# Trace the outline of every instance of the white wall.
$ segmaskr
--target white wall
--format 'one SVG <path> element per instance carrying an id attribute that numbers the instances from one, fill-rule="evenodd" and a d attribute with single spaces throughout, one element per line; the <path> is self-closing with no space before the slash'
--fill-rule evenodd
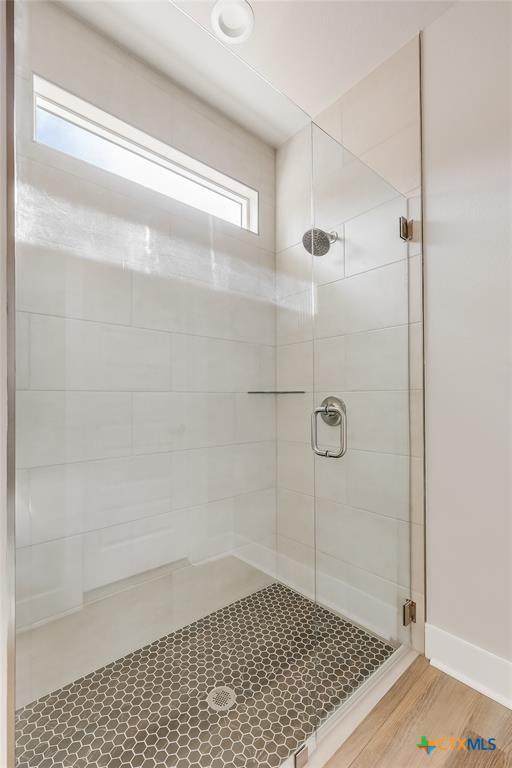
<path id="1" fill-rule="evenodd" d="M 423 52 L 426 326 L 427 612 L 427 655 L 454 675 L 512 706 L 512 507 L 511 500 L 512 433 L 511 328 L 512 215 L 512 5 L 508 3 L 460 2 L 425 30 Z"/>
<path id="2" fill-rule="evenodd" d="M 17 290 L 17 621 L 20 628 L 81 607 L 86 592 L 184 558 L 195 562 L 225 553 L 254 539 L 261 530 L 273 532 L 275 469 L 275 405 L 272 397 L 249 396 L 247 390 L 275 387 L 274 226 L 274 150 L 50 3 L 18 3 Z M 32 136 L 31 76 L 33 71 L 260 191 L 260 232 L 257 236 L 33 142 Z"/>

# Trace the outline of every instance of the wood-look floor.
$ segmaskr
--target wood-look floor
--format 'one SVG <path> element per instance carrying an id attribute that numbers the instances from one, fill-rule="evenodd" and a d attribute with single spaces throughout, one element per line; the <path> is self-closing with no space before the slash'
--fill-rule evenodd
<path id="1" fill-rule="evenodd" d="M 424 657 L 419 657 L 376 706 L 327 764 L 326 768 L 512 768 L 512 711 L 477 692 L 429 665 Z M 470 738 L 496 737 L 496 751 L 459 751 L 435 749 L 429 756 L 416 746 L 423 735 L 433 741 L 444 737 Z"/>

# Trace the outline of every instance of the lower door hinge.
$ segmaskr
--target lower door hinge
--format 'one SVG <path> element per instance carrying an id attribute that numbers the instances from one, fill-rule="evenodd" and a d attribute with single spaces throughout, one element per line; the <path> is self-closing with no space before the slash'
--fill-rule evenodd
<path id="1" fill-rule="evenodd" d="M 400 238 L 405 241 L 410 241 L 413 237 L 413 220 L 407 220 L 407 218 L 402 215 L 399 219 L 399 230 Z"/>
<path id="2" fill-rule="evenodd" d="M 309 757 L 307 744 L 305 744 L 295 753 L 295 757 L 294 764 L 295 768 L 303 768 L 307 765 Z"/>
<path id="3" fill-rule="evenodd" d="M 403 605 L 403 626 L 407 626 L 412 623 L 416 623 L 416 604 L 412 599 L 407 599 Z"/>

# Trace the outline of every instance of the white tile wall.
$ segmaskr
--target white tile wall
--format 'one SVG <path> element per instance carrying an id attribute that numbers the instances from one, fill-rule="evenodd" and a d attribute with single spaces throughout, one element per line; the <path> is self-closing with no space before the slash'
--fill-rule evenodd
<path id="1" fill-rule="evenodd" d="M 192 563 L 197 562 L 226 553 L 232 550 L 234 542 L 234 513 L 237 500 L 233 498 L 216 501 L 188 511 L 192 518 L 191 523 L 190 558 Z"/>
<path id="2" fill-rule="evenodd" d="M 189 529 L 185 511 L 181 510 L 119 525 L 93 530 L 86 533 L 82 536 L 83 556 L 83 591 L 88 591 L 187 557 L 190 551 L 188 535 Z"/>
<path id="3" fill-rule="evenodd" d="M 131 391 L 136 390 L 169 390 L 171 380 L 171 365 L 170 342 L 168 334 L 129 327 L 56 317 L 32 314 L 30 318 L 30 389 L 66 390 L 80 389 L 89 390 Z"/>
<path id="4" fill-rule="evenodd" d="M 296 541 L 311 548 L 314 540 L 315 522 L 315 517 L 314 500 L 312 496 L 295 492 L 284 488 L 279 488 L 278 493 L 278 528 L 279 536 Z"/>
<path id="5" fill-rule="evenodd" d="M 131 397 L 129 393 L 57 391 L 44 391 L 26 390 L 17 392 L 16 405 L 17 452 L 17 466 L 21 468 L 126 455 L 131 452 Z"/>
<path id="6" fill-rule="evenodd" d="M 407 261 L 401 261 L 319 287 L 317 293 L 317 312 L 316 333 L 319 338 L 406 324 L 408 320 L 407 289 Z"/>
<path id="7" fill-rule="evenodd" d="M 279 300 L 277 307 L 277 345 L 297 343 L 311 340 L 313 332 L 313 292 L 311 287 L 303 292 L 291 295 Z"/>
<path id="8" fill-rule="evenodd" d="M 315 551 L 313 547 L 283 536 L 278 536 L 277 543 L 277 572 L 279 579 L 288 584 L 311 599 L 315 599 Z"/>
<path id="9" fill-rule="evenodd" d="M 409 525 L 385 516 L 337 504 L 317 498 L 316 507 L 317 543 L 319 550 L 335 558 L 392 582 L 400 584 L 408 583 L 409 547 Z"/>
<path id="10" fill-rule="evenodd" d="M 244 494 L 236 498 L 234 513 L 234 530 L 236 547 L 241 548 L 250 544 L 257 544 L 268 549 L 275 550 L 276 518 L 276 498 L 275 487 Z"/>
<path id="11" fill-rule="evenodd" d="M 25 547 L 18 550 L 16 560 L 16 586 L 17 620 L 19 626 L 41 623 L 51 615 L 57 615 L 79 609 L 82 605 L 83 597 L 82 574 L 82 543 L 80 537 L 68 537 L 44 543 L 36 547 Z"/>
<path id="12" fill-rule="evenodd" d="M 327 231 L 338 228 L 339 224 L 374 208 L 396 197 L 398 193 L 387 182 L 340 145 L 332 140 L 329 136 L 315 127 L 313 135 L 314 167 L 314 217 L 315 225 Z"/>
<path id="13" fill-rule="evenodd" d="M 17 308 L 26 312 L 50 314 L 72 318 L 77 318 L 129 325 L 131 309 L 131 273 L 121 267 L 88 258 L 59 249 L 59 245 L 29 244 L 18 238 L 16 249 L 16 296 Z"/>
<path id="14" fill-rule="evenodd" d="M 307 126 L 278 149 L 276 157 L 276 250 L 280 252 L 296 244 L 303 234 L 311 225 L 312 219 L 311 196 L 311 165 L 312 161 L 311 148 L 311 128 Z"/>
<path id="15" fill-rule="evenodd" d="M 337 396 L 345 402 L 347 410 L 348 442 L 353 450 L 409 455 L 409 396 L 407 391 L 330 392 L 317 392 L 316 399 L 320 402 L 329 394 Z M 320 418 L 318 426 L 318 437 L 320 444 L 333 445 L 339 444 L 339 438 L 336 430 L 324 424 Z"/>
<path id="16" fill-rule="evenodd" d="M 277 464 L 277 477 L 278 487 L 313 496 L 314 492 L 314 468 L 313 455 L 309 444 L 278 441 Z"/>
<path id="17" fill-rule="evenodd" d="M 398 637 L 396 604 L 409 589 L 409 538 L 413 543 L 413 588 L 421 591 L 422 490 L 421 433 L 421 244 L 417 235 L 408 250 L 396 236 L 396 219 L 406 210 L 396 191 L 319 131 L 313 138 L 307 128 L 276 152 L 143 66 L 53 5 L 27 4 L 31 51 L 18 68 L 21 119 L 29 113 L 31 68 L 143 128 L 260 189 L 261 230 L 258 238 L 30 142 L 29 130 L 18 147 L 19 205 L 17 261 L 18 355 L 18 518 L 20 626 L 80 607 L 85 591 L 185 557 L 197 562 L 231 551 L 312 596 L 315 583 L 315 534 L 318 542 L 317 585 L 319 598 L 388 637 Z M 309 445 L 309 417 L 313 403 L 338 392 L 348 405 L 350 449 L 343 463 L 315 458 Z M 313 259 L 299 241 L 312 222 L 341 235 L 326 258 Z M 305 389 L 305 396 L 248 396 L 246 390 L 275 388 Z M 78 47 L 92 64 L 88 72 L 61 64 Z M 385 173 L 396 153 L 391 145 L 369 159 Z M 409 428 L 407 351 L 411 350 L 412 420 Z M 365 105 L 354 104 L 353 134 L 357 137 Z M 409 441 L 414 455 L 410 475 L 413 526 L 409 525 Z M 400 183 L 412 183 L 415 163 L 401 169 Z M 352 130 L 335 109 L 329 118 L 340 129 Z M 312 159 L 315 165 L 315 207 L 311 208 L 310 181 Z M 410 214 L 420 210 L 417 191 L 408 202 Z M 334 434 L 321 428 L 320 439 L 331 442 Z M 60 45 L 47 45 L 56 34 Z"/>
<path id="18" fill-rule="evenodd" d="M 344 229 L 345 249 L 346 275 L 351 275 L 407 258 L 408 253 L 407 244 L 397 236 L 398 223 L 400 216 L 407 216 L 407 202 L 404 197 L 400 196 L 362 215 L 356 217 L 347 222 Z"/>
<path id="19" fill-rule="evenodd" d="M 56 6 L 45 2 L 23 5 L 20 33 L 27 51 L 17 69 L 18 149 L 17 290 L 17 356 L 18 570 L 20 627 L 81 607 L 86 592 L 185 558 L 195 562 L 228 553 L 237 545 L 275 551 L 276 407 L 273 397 L 247 395 L 248 390 L 275 389 L 275 150 L 120 50 Z M 32 70 L 143 129 L 256 188 L 260 196 L 260 233 L 256 236 L 32 141 Z"/>
<path id="20" fill-rule="evenodd" d="M 350 449 L 347 453 L 345 462 L 327 461 L 320 457 L 316 457 L 315 471 L 316 497 L 406 521 L 410 520 L 409 499 L 409 457 L 388 453 Z"/>
<path id="21" fill-rule="evenodd" d="M 336 229 L 342 238 L 326 257 L 311 260 L 299 243 L 277 253 L 277 379 L 280 386 L 307 390 L 305 395 L 280 396 L 277 403 L 278 471 L 277 510 L 278 542 L 278 576 L 309 595 L 315 589 L 319 600 L 388 638 L 408 640 L 401 627 L 400 602 L 410 594 L 410 541 L 415 537 L 419 547 L 421 527 L 411 524 L 411 497 L 419 514 L 420 466 L 414 466 L 413 488 L 410 493 L 410 444 L 416 438 L 410 434 L 409 389 L 410 383 L 409 356 L 419 358 L 419 329 L 409 333 L 409 293 L 410 281 L 408 247 L 398 236 L 398 218 L 407 214 L 408 202 L 325 134 L 321 133 L 314 140 L 315 224 Z M 312 408 L 328 395 L 337 395 L 347 403 L 349 451 L 341 461 L 312 456 L 309 424 Z M 327 447 L 338 443 L 338 432 L 318 421 L 319 442 Z M 298 148 L 290 148 L 294 186 L 300 190 Z M 278 210 L 278 227 L 288 232 L 287 209 Z M 287 178 L 287 150 L 281 150 L 279 170 Z M 292 212 L 290 231 L 296 224 Z M 414 380 L 419 381 L 418 362 Z"/>
<path id="22" fill-rule="evenodd" d="M 311 393 L 304 394 L 292 394 L 279 396 L 277 404 L 277 429 L 280 440 L 295 442 L 309 443 L 310 437 L 310 416 L 313 406 L 313 398 Z"/>
<path id="23" fill-rule="evenodd" d="M 312 341 L 280 346 L 277 358 L 277 387 L 281 390 L 291 390 L 295 389 L 307 391 L 311 391 L 313 386 L 313 345 Z"/>
<path id="24" fill-rule="evenodd" d="M 23 389 L 29 387 L 30 365 L 30 351 L 29 340 L 30 316 L 26 313 L 17 310 L 16 315 L 16 347 L 15 354 L 16 376 L 16 381 L 18 388 Z"/>
<path id="25" fill-rule="evenodd" d="M 403 194 L 419 187 L 421 174 L 420 135 L 419 39 L 415 37 L 341 97 L 316 118 L 316 122 Z"/>
<path id="26" fill-rule="evenodd" d="M 340 336 L 318 339 L 315 344 L 315 380 L 317 388 L 328 390 L 371 390 L 408 389 L 408 358 L 409 328 L 405 325 L 385 329 Z"/>

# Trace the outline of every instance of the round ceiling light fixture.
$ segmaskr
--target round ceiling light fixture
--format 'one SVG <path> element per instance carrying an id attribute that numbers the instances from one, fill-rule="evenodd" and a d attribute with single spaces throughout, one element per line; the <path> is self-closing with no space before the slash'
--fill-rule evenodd
<path id="1" fill-rule="evenodd" d="M 214 33 L 221 40 L 230 44 L 238 44 L 247 40 L 250 36 L 253 30 L 254 24 L 254 13 L 252 8 L 247 0 L 217 0 L 211 12 L 211 22 Z"/>

